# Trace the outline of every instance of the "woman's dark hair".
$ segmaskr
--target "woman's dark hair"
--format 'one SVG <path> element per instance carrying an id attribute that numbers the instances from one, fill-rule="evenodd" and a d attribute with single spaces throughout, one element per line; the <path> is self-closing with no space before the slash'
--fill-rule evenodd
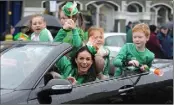
<path id="1" fill-rule="evenodd" d="M 74 57 L 72 57 L 71 62 L 73 66 L 73 67 L 77 67 L 77 65 L 75 61 L 76 57 L 77 58 L 79 54 L 80 53 L 84 51 L 86 51 L 90 53 L 93 61 L 93 63 L 89 69 L 87 75 L 89 75 L 84 78 L 86 78 L 84 82 L 85 83 L 86 82 L 90 82 L 95 80 L 97 76 L 97 73 L 95 69 L 94 59 L 94 55 L 88 50 L 87 46 L 84 46 L 80 48 L 76 53 Z"/>
<path id="2" fill-rule="evenodd" d="M 156 32 L 154 31 L 158 28 L 154 25 L 150 25 L 149 28 L 150 28 L 150 32 Z"/>
<path id="3" fill-rule="evenodd" d="M 78 49 L 74 56 L 72 57 L 71 61 L 73 66 L 76 67 L 77 67 L 77 65 L 75 61 L 76 57 L 77 58 L 79 54 L 80 53 L 84 51 L 86 51 L 90 53 L 93 61 L 94 63 L 94 55 L 88 50 L 87 46 L 82 46 L 82 47 Z"/>

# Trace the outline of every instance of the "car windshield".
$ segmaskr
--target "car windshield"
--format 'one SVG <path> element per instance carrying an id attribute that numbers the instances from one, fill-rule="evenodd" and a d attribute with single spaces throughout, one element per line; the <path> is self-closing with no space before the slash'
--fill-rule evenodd
<path id="1" fill-rule="evenodd" d="M 12 48 L 7 51 L 1 52 L 1 88 L 13 89 L 20 85 L 38 66 L 44 59 L 48 54 L 54 47 L 54 46 L 36 45 L 18 45 Z"/>
<path id="2" fill-rule="evenodd" d="M 105 46 L 118 47 L 122 47 L 125 43 L 126 38 L 125 37 L 124 35 L 117 35 L 113 36 L 110 36 L 105 39 Z"/>

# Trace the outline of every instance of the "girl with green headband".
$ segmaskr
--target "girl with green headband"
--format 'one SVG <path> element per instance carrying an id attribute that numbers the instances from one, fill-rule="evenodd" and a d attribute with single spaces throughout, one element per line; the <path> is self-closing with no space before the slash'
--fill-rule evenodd
<path id="1" fill-rule="evenodd" d="M 96 47 L 97 53 L 95 55 L 95 61 L 96 69 L 99 73 L 100 72 L 98 76 L 99 79 L 105 79 L 109 77 L 109 72 L 110 66 L 109 68 L 110 61 L 109 57 L 110 53 L 109 49 L 104 46 L 104 30 L 102 28 L 92 27 L 91 28 L 90 27 L 88 31 L 89 35 L 89 40 L 87 44 L 90 45 L 91 43 L 91 45 Z"/>
<path id="2" fill-rule="evenodd" d="M 84 38 L 84 33 L 82 29 L 83 29 L 84 24 L 82 16 L 78 11 L 78 9 L 76 7 L 76 3 L 68 2 L 60 9 L 59 14 L 60 21 L 63 27 L 59 31 L 55 37 L 54 40 L 56 42 L 64 42 L 69 43 L 74 46 L 72 47 L 79 48 L 81 46 L 82 46 L 83 41 L 87 39 Z M 76 22 L 78 20 L 79 20 L 79 24 L 78 26 L 80 27 L 77 27 Z"/>
<path id="3" fill-rule="evenodd" d="M 57 68 L 58 66 L 59 71 L 62 76 L 61 78 L 67 79 L 71 81 L 73 85 L 78 84 L 80 84 L 88 82 L 94 81 L 96 80 L 96 76 L 97 74 L 94 68 L 95 68 L 94 63 L 94 54 L 96 53 L 95 49 L 90 46 L 84 46 L 80 48 L 77 52 L 74 57 L 72 57 L 71 61 L 65 56 L 62 57 L 56 64 Z"/>

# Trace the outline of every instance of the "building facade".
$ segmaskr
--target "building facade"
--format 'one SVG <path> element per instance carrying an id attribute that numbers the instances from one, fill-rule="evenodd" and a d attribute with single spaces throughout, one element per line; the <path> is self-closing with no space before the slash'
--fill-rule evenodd
<path id="1" fill-rule="evenodd" d="M 78 4 L 78 9 L 83 12 L 86 12 L 90 14 L 92 18 L 92 24 L 99 27 L 99 26 L 104 28 L 106 33 L 107 32 L 125 32 L 125 27 L 129 21 L 132 21 L 133 23 L 142 22 L 149 24 L 153 24 L 159 26 L 163 25 L 169 21 L 173 20 L 173 1 L 171 0 L 97 0 L 93 1 L 89 0 L 81 1 L 83 0 L 75 0 Z M 29 0 L 24 0 L 23 12 L 23 16 L 24 16 L 36 13 L 42 13 L 46 11 L 49 11 L 48 1 L 44 1 L 40 0 L 34 1 L 34 3 Z M 67 1 L 62 0 L 58 0 L 56 3 L 57 10 L 53 13 L 57 18 L 58 9 L 62 4 L 66 2 Z"/>

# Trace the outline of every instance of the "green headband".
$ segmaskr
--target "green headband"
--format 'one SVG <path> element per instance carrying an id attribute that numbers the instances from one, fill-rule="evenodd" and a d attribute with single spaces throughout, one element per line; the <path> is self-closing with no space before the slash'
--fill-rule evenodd
<path id="1" fill-rule="evenodd" d="M 78 13 L 78 10 L 76 6 L 74 7 L 72 6 L 76 5 L 71 2 L 67 2 L 62 8 L 62 9 L 65 14 L 65 15 L 70 16 L 72 16 Z"/>
<path id="2" fill-rule="evenodd" d="M 86 45 L 91 54 L 95 55 L 97 52 L 97 51 L 94 46 L 88 45 Z"/>

